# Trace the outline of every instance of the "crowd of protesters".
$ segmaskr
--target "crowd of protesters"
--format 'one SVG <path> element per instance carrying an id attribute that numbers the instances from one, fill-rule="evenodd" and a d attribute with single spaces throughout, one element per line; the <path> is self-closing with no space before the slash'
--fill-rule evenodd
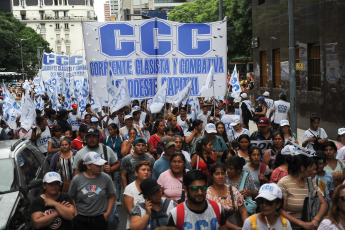
<path id="1" fill-rule="evenodd" d="M 313 114 L 310 118 L 310 128 L 306 130 L 301 144 L 290 128 L 289 104 L 285 94 L 279 95 L 279 100 L 274 101 L 268 97 L 269 91 L 257 98 L 257 108 L 245 93 L 228 101 L 218 100 L 215 105 L 199 97 L 200 111 L 192 110 L 190 105 L 175 107 L 167 103 L 160 113 L 151 114 L 146 101 L 134 100 L 131 105 L 110 114 L 108 106 L 101 111 L 95 111 L 87 104 L 85 112 L 80 113 L 77 104 L 72 105 L 73 111 L 52 110 L 50 100 L 45 100 L 45 109 L 37 112 L 35 125 L 29 130 L 23 129 L 18 121 L 16 130 L 9 129 L 5 122 L 1 121 L 0 139 L 30 139 L 47 158 L 50 164 L 49 171 L 43 179 L 43 193 L 31 204 L 31 218 L 35 229 L 117 229 L 120 220 L 126 222 L 126 229 L 154 229 L 167 226 L 174 229 L 345 229 L 345 187 L 343 183 L 345 176 L 345 128 L 339 128 L 337 143 L 330 141 L 324 129 L 320 127 L 320 117 Z M 126 216 L 119 216 L 116 208 L 124 204 Z M 249 120 L 256 122 L 257 130 L 249 130 Z M 260 147 L 259 143 L 268 143 L 265 148 Z"/>

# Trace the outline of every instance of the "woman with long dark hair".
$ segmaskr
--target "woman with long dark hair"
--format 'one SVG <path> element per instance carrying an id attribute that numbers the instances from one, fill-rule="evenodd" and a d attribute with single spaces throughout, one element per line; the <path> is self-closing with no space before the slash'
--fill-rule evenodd
<path id="1" fill-rule="evenodd" d="M 271 170 L 275 169 L 275 165 L 274 163 L 276 159 L 278 153 L 283 149 L 284 145 L 284 134 L 278 131 L 272 135 L 272 139 L 273 145 L 272 147 L 266 150 L 263 156 L 262 163 L 263 163 L 269 166 Z"/>
<path id="2" fill-rule="evenodd" d="M 189 145 L 190 148 L 192 148 L 197 138 L 203 136 L 203 121 L 199 119 L 197 119 L 193 121 L 192 125 L 186 133 L 185 138 L 185 143 Z"/>
<path id="3" fill-rule="evenodd" d="M 164 191 L 163 192 L 163 196 L 167 198 L 171 199 L 178 203 L 184 202 L 185 198 L 185 194 L 183 188 L 183 177 L 186 172 L 186 160 L 183 154 L 175 152 L 171 157 L 170 160 L 170 169 L 169 169 L 161 174 L 160 175 L 157 181 L 157 183 L 161 185 Z"/>
<path id="4" fill-rule="evenodd" d="M 270 178 L 270 183 L 278 183 L 278 181 L 287 175 L 288 175 L 288 164 L 286 160 L 287 156 L 288 155 L 283 155 L 280 151 L 277 155 L 276 159 L 274 165 L 275 163 L 275 169 L 274 169 Z"/>
<path id="5" fill-rule="evenodd" d="M 228 137 L 226 131 L 225 132 L 225 127 L 223 122 L 220 121 L 216 123 L 217 136 L 221 137 L 221 139 L 222 137 L 224 141 L 228 146 L 229 142 Z"/>
<path id="6" fill-rule="evenodd" d="M 235 151 L 238 156 L 243 158 L 247 164 L 248 163 L 250 162 L 249 154 L 250 142 L 250 137 L 248 135 L 244 134 L 243 134 L 238 137 L 238 146 L 239 146 Z"/>
<path id="7" fill-rule="evenodd" d="M 164 137 L 165 124 L 164 120 L 160 119 L 156 121 L 153 127 L 153 132 L 152 130 L 153 135 L 150 138 L 148 144 L 150 154 L 151 154 L 154 158 L 156 161 L 160 156 L 162 152 L 163 152 L 161 148 L 158 148 L 157 150 L 157 146 L 159 147 L 160 140 Z"/>
<path id="8" fill-rule="evenodd" d="M 122 157 L 124 157 L 129 154 L 132 153 L 133 149 L 133 145 L 134 141 L 138 135 L 138 133 L 137 129 L 133 127 L 128 130 L 128 134 L 129 138 L 126 140 L 122 142 L 121 147 L 121 153 Z"/>
<path id="9" fill-rule="evenodd" d="M 345 164 L 340 160 L 336 158 L 337 150 L 335 143 L 331 141 L 327 141 L 323 143 L 322 148 L 326 155 L 326 162 L 327 164 L 324 169 L 327 173 L 332 174 L 336 172 L 338 172 L 342 174 L 344 179 L 345 177 Z"/>
<path id="10" fill-rule="evenodd" d="M 318 230 L 338 230 L 345 229 L 345 185 L 339 185 L 335 190 L 332 197 L 332 205 L 330 208 L 328 212 L 328 216 L 326 216 L 324 220 L 320 223 Z"/>
<path id="11" fill-rule="evenodd" d="M 236 187 L 227 185 L 225 184 L 226 180 L 226 168 L 222 163 L 217 163 L 212 165 L 210 169 L 209 182 L 209 186 L 206 194 L 206 198 L 217 202 L 221 207 L 225 214 L 227 219 L 233 212 L 238 212 L 243 222 L 244 222 L 248 215 L 247 211 L 245 207 L 243 198 L 242 196 Z M 236 229 L 240 227 L 228 222 L 227 225 L 230 229 Z"/>
<path id="12" fill-rule="evenodd" d="M 198 169 L 205 173 L 208 177 L 210 167 L 216 162 L 213 149 L 212 142 L 213 141 L 206 137 L 198 140 L 196 144 L 195 153 L 193 153 L 191 161 L 193 161 L 191 165 L 193 169 Z"/>

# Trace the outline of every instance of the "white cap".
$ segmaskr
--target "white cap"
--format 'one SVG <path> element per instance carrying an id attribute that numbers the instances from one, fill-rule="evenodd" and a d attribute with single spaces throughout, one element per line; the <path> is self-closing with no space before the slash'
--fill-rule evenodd
<path id="1" fill-rule="evenodd" d="M 134 117 L 130 114 L 129 114 L 124 117 L 124 121 L 127 121 L 125 120 L 129 119 Z"/>
<path id="2" fill-rule="evenodd" d="M 287 145 L 281 150 L 281 154 L 284 155 L 290 155 L 294 156 L 299 154 L 299 152 L 298 152 L 296 147 L 292 145 Z"/>
<path id="3" fill-rule="evenodd" d="M 140 109 L 140 107 L 138 106 L 134 106 L 131 111 L 133 113 L 135 111 L 139 111 Z"/>
<path id="4" fill-rule="evenodd" d="M 290 126 L 290 125 L 288 120 L 282 120 L 281 119 L 280 124 L 281 127 L 286 126 Z"/>
<path id="5" fill-rule="evenodd" d="M 265 184 L 260 187 L 259 194 L 256 198 L 256 199 L 260 197 L 270 201 L 272 201 L 276 199 L 282 199 L 282 192 L 278 185 L 274 183 L 267 183 L 269 184 Z"/>
<path id="6" fill-rule="evenodd" d="M 339 128 L 338 131 L 338 135 L 340 135 L 345 134 L 345 128 Z"/>
<path id="7" fill-rule="evenodd" d="M 234 103 L 238 103 L 241 102 L 241 97 L 237 98 L 236 97 L 233 101 Z"/>
<path id="8" fill-rule="evenodd" d="M 212 123 L 208 123 L 205 128 L 205 130 L 208 134 L 213 133 L 217 133 L 216 128 L 216 126 Z"/>
<path id="9" fill-rule="evenodd" d="M 98 120 L 96 117 L 91 117 L 90 121 L 91 123 L 95 123 L 99 121 Z"/>
<path id="10" fill-rule="evenodd" d="M 58 182 L 62 183 L 61 177 L 58 173 L 54 172 L 49 172 L 45 174 L 43 178 L 43 183 L 51 183 L 56 181 L 60 181 Z"/>
<path id="11" fill-rule="evenodd" d="M 85 155 L 84 159 L 84 163 L 85 165 L 92 164 L 99 165 L 99 166 L 103 165 L 108 161 L 106 161 L 103 159 L 101 157 L 97 152 L 92 151 L 90 152 L 89 152 Z"/>
<path id="12" fill-rule="evenodd" d="M 240 116 L 236 115 L 235 115 L 230 124 L 230 126 L 236 126 L 236 125 L 241 123 L 241 121 Z"/>
<path id="13" fill-rule="evenodd" d="M 247 94 L 246 93 L 242 93 L 241 96 L 242 98 L 246 99 L 247 98 Z"/>
<path id="14" fill-rule="evenodd" d="M 266 90 L 263 94 L 263 96 L 268 97 L 270 96 L 270 93 L 267 91 Z"/>

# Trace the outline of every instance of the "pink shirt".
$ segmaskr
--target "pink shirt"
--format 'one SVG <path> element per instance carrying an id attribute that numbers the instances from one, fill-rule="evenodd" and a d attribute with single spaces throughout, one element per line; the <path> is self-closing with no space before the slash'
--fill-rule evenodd
<path id="1" fill-rule="evenodd" d="M 340 142 L 337 142 L 336 146 L 338 151 L 340 149 L 345 146 Z"/>
<path id="2" fill-rule="evenodd" d="M 167 170 L 161 174 L 158 179 L 157 182 L 159 184 L 164 188 L 164 193 L 168 198 L 172 198 L 176 200 L 180 200 L 181 198 L 183 184 L 182 186 L 182 176 L 181 178 L 177 178 L 173 176 L 170 172 L 170 170 Z"/>

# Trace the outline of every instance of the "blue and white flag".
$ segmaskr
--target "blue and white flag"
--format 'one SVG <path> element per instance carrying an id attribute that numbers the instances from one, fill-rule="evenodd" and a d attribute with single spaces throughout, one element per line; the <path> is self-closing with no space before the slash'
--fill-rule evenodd
<path id="1" fill-rule="evenodd" d="M 115 86 L 116 80 L 115 82 L 114 76 L 111 69 L 109 71 L 109 75 L 107 77 L 107 89 L 108 93 L 112 96 L 110 97 L 114 97 L 115 96 L 116 88 L 116 84 Z"/>
<path id="2" fill-rule="evenodd" d="M 112 113 L 116 111 L 117 111 L 125 106 L 130 105 L 131 100 L 128 88 L 127 80 L 125 77 L 124 79 L 119 86 L 115 94 L 115 95 L 110 102 L 111 112 Z"/>
<path id="3" fill-rule="evenodd" d="M 34 101 L 30 98 L 29 93 L 25 93 L 25 97 L 24 102 L 21 106 L 22 110 L 21 119 L 20 117 L 21 127 L 24 128 L 25 130 L 29 130 L 33 125 L 36 118 L 36 114 L 35 109 L 36 107 Z"/>
<path id="4" fill-rule="evenodd" d="M 204 84 L 200 90 L 200 94 L 201 93 L 207 90 L 208 89 L 212 88 L 214 85 L 214 66 L 212 65 L 209 71 L 208 75 Z"/>
<path id="5" fill-rule="evenodd" d="M 91 108 L 93 111 L 97 111 L 98 112 L 102 111 L 102 106 L 100 102 L 98 97 L 95 92 L 94 87 L 92 87 L 91 100 L 90 105 L 91 103 Z"/>
<path id="6" fill-rule="evenodd" d="M 44 102 L 41 95 L 40 96 L 39 94 L 38 99 L 36 102 L 35 100 L 36 106 L 35 105 L 36 109 L 40 110 L 41 112 L 44 108 Z"/>
<path id="7" fill-rule="evenodd" d="M 149 108 L 150 108 L 151 113 L 159 113 L 162 109 L 166 101 L 167 85 L 168 81 L 165 81 L 164 83 L 153 98 Z"/>
<path id="8" fill-rule="evenodd" d="M 28 80 L 25 80 L 22 87 L 24 87 L 22 88 L 28 91 L 30 90 L 30 85 Z"/>
<path id="9" fill-rule="evenodd" d="M 11 129 L 15 130 L 17 126 L 16 123 L 16 119 L 20 114 L 20 107 L 18 103 L 13 97 L 9 91 L 8 91 L 6 86 L 4 84 L 3 91 L 3 119 Z"/>
<path id="10" fill-rule="evenodd" d="M 182 101 L 186 100 L 189 96 L 189 95 L 191 88 L 192 85 L 192 81 L 189 81 L 187 85 L 179 92 L 172 98 L 172 103 L 175 107 L 179 106 Z"/>
<path id="11" fill-rule="evenodd" d="M 85 111 L 86 107 L 86 106 L 89 102 L 89 93 L 88 91 L 89 87 L 88 78 L 84 78 L 83 81 L 82 88 L 80 89 L 80 93 L 78 99 L 78 108 L 80 113 L 83 113 Z"/>
<path id="12" fill-rule="evenodd" d="M 238 75 L 237 70 L 237 68 L 235 64 L 234 70 L 232 74 L 230 79 L 230 83 L 232 87 L 232 90 L 231 97 L 236 98 L 238 98 L 242 91 L 241 88 Z"/>

